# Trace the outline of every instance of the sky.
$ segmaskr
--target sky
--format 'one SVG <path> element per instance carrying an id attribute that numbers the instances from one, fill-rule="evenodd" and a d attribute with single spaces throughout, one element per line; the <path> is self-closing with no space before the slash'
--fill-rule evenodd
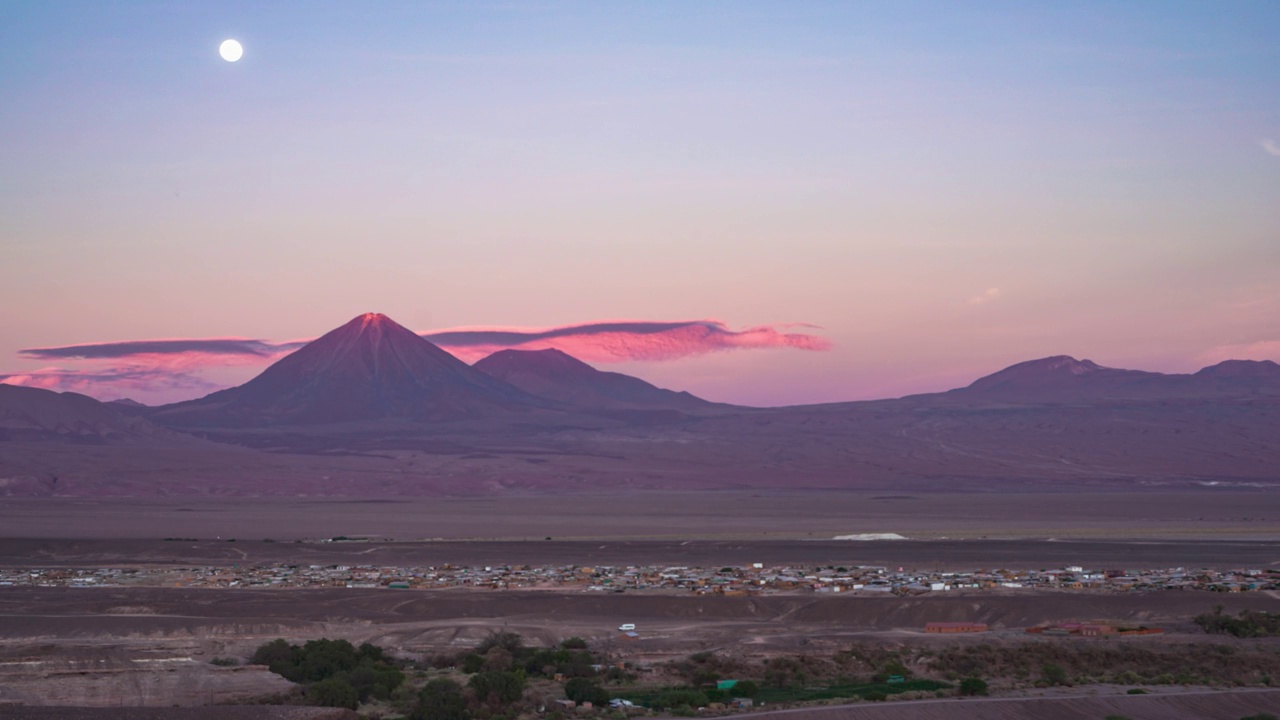
<path id="1" fill-rule="evenodd" d="M 492 347 L 561 346 L 596 365 L 719 401 L 773 405 L 875 398 L 949 389 L 1019 361 L 1064 353 L 1110 366 L 1185 373 L 1227 358 L 1280 359 L 1280 2 L 1272 2 L 476 2 L 0 2 L 0 375 L 10 382 L 158 403 L 192 397 L 253 377 L 289 343 L 313 338 L 364 312 L 381 312 L 425 336 L 504 329 L 530 334 Z M 258 340 L 258 352 L 138 351 L 131 341 Z M 243 43 L 244 58 L 228 64 L 216 50 L 229 37 Z M 471 361 L 478 343 L 446 348 Z"/>

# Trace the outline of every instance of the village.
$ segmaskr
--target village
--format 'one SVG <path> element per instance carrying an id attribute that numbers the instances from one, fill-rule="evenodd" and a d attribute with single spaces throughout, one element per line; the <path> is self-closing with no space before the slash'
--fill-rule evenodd
<path id="1" fill-rule="evenodd" d="M 470 566 L 394 567 L 371 565 L 319 565 L 273 564 L 189 567 L 59 568 L 0 568 L 0 587 L 94 587 L 281 588 L 383 588 L 396 590 L 467 588 L 482 590 L 544 590 L 623 593 L 630 592 L 713 594 L 732 596 L 784 593 L 839 593 L 913 595 L 953 591 L 1020 590 L 1127 593 L 1161 591 L 1247 592 L 1280 589 L 1280 572 L 1269 569 L 1086 569 L 1080 566 L 1043 570 L 908 571 L 877 566 L 829 567 L 771 567 L 756 562 L 744 566 L 704 567 L 604 566 Z"/>

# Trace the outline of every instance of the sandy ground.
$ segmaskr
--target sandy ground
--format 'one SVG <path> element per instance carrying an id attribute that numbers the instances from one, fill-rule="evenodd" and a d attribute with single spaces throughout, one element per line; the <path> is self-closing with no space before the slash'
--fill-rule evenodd
<path id="1" fill-rule="evenodd" d="M 1136 720 L 1233 720 L 1263 712 L 1280 712 L 1280 690 L 1198 690 L 1176 693 L 1138 696 L 1118 695 L 1088 695 L 1090 688 L 1082 688 L 1076 697 L 1036 698 L 974 698 L 892 702 L 752 713 L 750 717 L 773 718 L 780 720 L 1053 720 L 1097 720 L 1113 714 Z"/>
<path id="2" fill-rule="evenodd" d="M 1047 620 L 1104 619 L 1167 626 L 1170 635 L 1100 640 L 1069 638 L 1060 642 L 1119 643 L 1220 643 L 1280 648 L 1280 640 L 1246 641 L 1202 634 L 1188 619 L 1220 602 L 1228 612 L 1275 607 L 1276 598 L 1260 593 L 1225 596 L 1191 592 L 1144 595 L 1037 594 L 967 594 L 914 598 L 781 595 L 760 597 L 660 596 L 538 592 L 345 590 L 240 590 L 8 588 L 0 591 L 0 703 L 91 705 L 199 705 L 285 690 L 283 682 L 259 668 L 219 668 L 208 662 L 215 657 L 247 658 L 258 645 L 280 636 L 295 642 L 324 637 L 375 642 L 404 657 L 419 658 L 471 648 L 493 631 L 515 631 L 537 646 L 580 635 L 619 659 L 646 666 L 708 650 L 735 655 L 833 653 L 856 642 L 930 644 L 1028 640 L 1021 628 Z M 992 633 L 959 637 L 923 634 L 923 624 L 934 620 L 987 622 Z M 635 622 L 641 634 L 638 640 L 623 640 L 615 630 L 623 622 Z"/>
<path id="3" fill-rule="evenodd" d="M 2 499 L 0 508 L 0 567 L 98 567 L 221 565 L 268 562 L 410 565 L 456 564 L 783 564 L 908 566 L 913 568 L 1048 567 L 1076 564 L 1098 567 L 1273 567 L 1280 562 L 1280 493 L 1205 490 L 1201 492 L 950 494 L 829 492 L 605 493 L 530 497 L 362 500 L 308 499 Z M 1189 618 L 1220 603 L 1229 611 L 1276 608 L 1270 593 L 1212 594 L 1191 591 L 1135 594 L 1004 591 L 901 598 L 798 594 L 746 597 L 540 591 L 206 590 L 171 588 L 8 588 L 0 588 L 0 717 L 80 717 L 71 715 L 13 715 L 12 702 L 72 705 L 197 705 L 278 692 L 280 680 L 260 669 L 214 667 L 213 657 L 247 658 L 257 646 L 278 636 L 297 642 L 324 636 L 375 642 L 411 658 L 466 649 L 496 630 L 517 631 L 537 645 L 575 635 L 585 637 L 623 659 L 650 665 L 707 649 L 732 653 L 832 652 L 853 642 L 956 643 L 1023 639 L 1021 628 L 1047 621 L 1111 620 L 1167 626 L 1171 635 L 1096 642 L 1243 643 L 1197 632 Z M 1200 701 L 1127 698 L 1058 701 L 1052 713 L 1037 705 L 949 701 L 888 717 L 953 717 L 958 709 L 986 707 L 981 717 L 1101 718 L 1111 711 L 1137 717 L 1240 717 L 1269 707 L 1227 703 L 1234 715 L 1197 714 Z M 931 620 L 987 622 L 995 630 L 990 635 L 959 638 L 929 637 L 919 630 Z M 905 541 L 832 541 L 834 535 L 891 531 L 916 539 Z M 624 621 L 639 625 L 640 640 L 624 641 L 615 630 Z M 840 712 L 907 712 L 892 703 Z M 370 543 L 317 542 L 338 535 L 372 537 Z M 199 720 L 203 715 L 156 715 Z M 1257 641 L 1280 650 L 1280 640 Z"/>
<path id="4" fill-rule="evenodd" d="M 1077 487 L 1075 492 L 926 493 L 841 491 L 589 492 L 479 498 L 410 498 L 361 500 L 330 498 L 0 498 L 0 536 L 7 538 L 65 538 L 110 539 L 182 537 L 292 540 L 346 535 L 412 540 L 425 538 L 507 540 L 580 539 L 715 540 L 822 539 L 861 533 L 895 533 L 916 539 L 1047 538 L 1070 539 L 1280 539 L 1280 492 L 1207 489 L 1192 491 L 1096 492 Z"/>
<path id="5" fill-rule="evenodd" d="M 138 707 L 116 708 L 60 707 L 10 707 L 0 706 L 0 718 L 15 720 L 354 720 L 358 717 L 354 712 L 338 709 L 298 707 L 242 706 L 227 705 L 215 707 L 170 708 L 144 708 Z"/>
<path id="6" fill-rule="evenodd" d="M 0 540 L 0 568 L 180 567 L 267 564 L 373 565 L 394 567 L 539 565 L 570 566 L 686 566 L 693 567 L 746 566 L 757 561 L 768 566 L 878 566 L 916 570 L 969 570 L 983 568 L 1038 569 L 1080 565 L 1093 569 L 1206 568 L 1269 568 L 1280 562 L 1280 541 L 1126 541 L 1074 540 L 862 541 L 561 541 L 480 541 L 289 543 L 253 541 L 73 540 Z"/>

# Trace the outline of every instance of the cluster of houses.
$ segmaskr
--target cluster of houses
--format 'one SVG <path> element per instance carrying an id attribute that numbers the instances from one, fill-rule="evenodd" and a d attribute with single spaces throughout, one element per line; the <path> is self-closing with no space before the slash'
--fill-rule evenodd
<path id="1" fill-rule="evenodd" d="M 413 589 L 470 588 L 499 590 L 546 589 L 610 592 L 658 591 L 703 594 L 744 595 L 785 592 L 845 593 L 910 595 L 957 590 L 1025 589 L 1118 592 L 1181 590 L 1236 592 L 1280 589 L 1280 571 L 1262 569 L 1213 570 L 1209 569 L 1089 570 L 1076 566 L 1050 570 L 983 570 L 944 572 L 923 572 L 872 566 L 814 568 L 795 566 L 771 567 L 755 564 L 720 568 L 635 566 L 616 567 L 554 566 L 481 566 L 395 567 L 368 565 L 310 565 L 276 564 L 217 567 L 147 567 L 116 569 L 0 569 L 0 586 L 116 586 L 123 585 L 230 588 L 310 588 L 323 587 Z"/>

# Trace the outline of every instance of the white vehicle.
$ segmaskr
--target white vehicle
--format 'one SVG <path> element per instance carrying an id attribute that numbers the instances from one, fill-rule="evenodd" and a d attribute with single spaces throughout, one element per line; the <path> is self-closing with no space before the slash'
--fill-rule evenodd
<path id="1" fill-rule="evenodd" d="M 633 631 L 636 629 L 636 625 L 633 623 L 625 623 L 620 625 L 618 629 L 624 632 L 629 631 Z"/>

